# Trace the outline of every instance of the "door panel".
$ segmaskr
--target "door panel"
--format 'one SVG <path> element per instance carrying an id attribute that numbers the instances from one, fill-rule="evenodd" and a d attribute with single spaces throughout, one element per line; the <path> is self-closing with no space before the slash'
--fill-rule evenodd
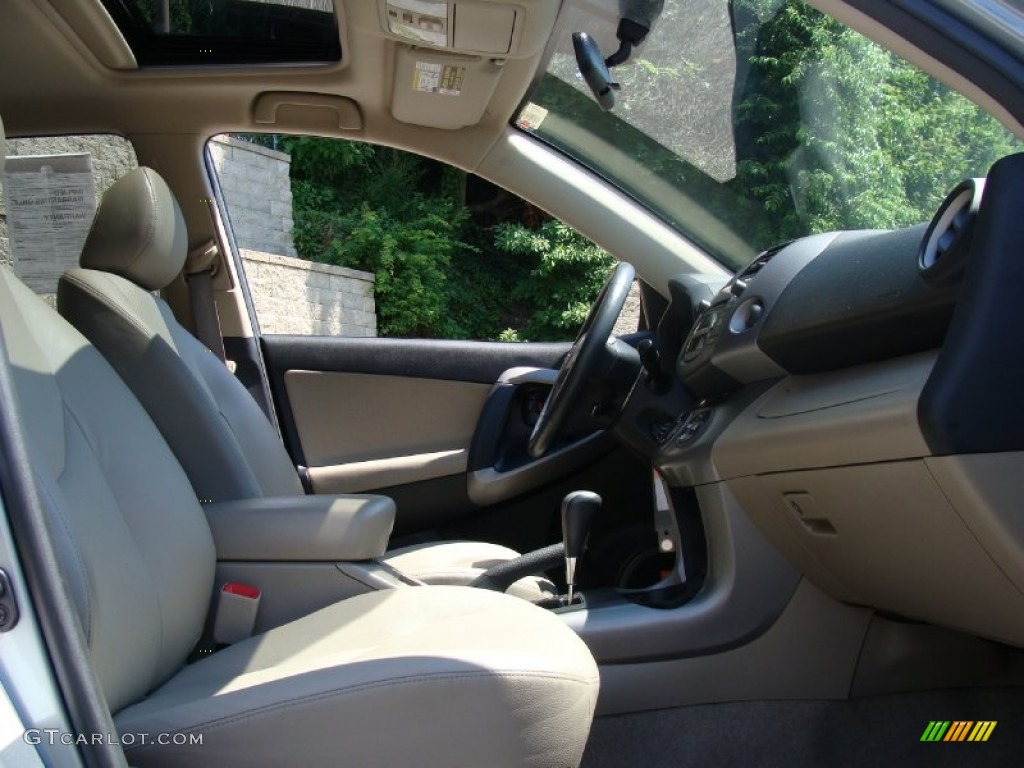
<path id="1" fill-rule="evenodd" d="M 380 374 L 483 383 L 493 383 L 507 369 L 518 366 L 556 367 L 571 347 L 569 343 L 516 343 L 440 340 L 274 335 L 262 335 L 262 339 L 273 372 L 278 375 L 288 370 L 306 370 Z"/>
<path id="2" fill-rule="evenodd" d="M 387 458 L 322 466 L 310 466 L 308 471 L 313 493 L 336 494 L 368 492 L 390 486 L 400 486 L 452 476 L 460 476 L 465 473 L 468 463 L 468 449 L 452 449 L 452 450 L 396 456 Z"/>
<path id="3" fill-rule="evenodd" d="M 414 381 L 454 382 L 463 385 L 493 385 L 504 371 L 516 366 L 557 367 L 571 345 L 563 343 L 552 344 L 383 339 L 265 335 L 261 339 L 276 406 L 287 446 L 298 466 L 309 466 L 313 463 L 307 452 L 311 448 L 314 456 L 346 455 L 333 441 L 371 439 L 378 430 L 375 419 L 388 419 L 389 408 L 401 406 L 392 396 L 384 409 L 374 394 L 375 408 L 361 406 L 347 386 L 332 386 L 332 398 L 348 400 L 359 413 L 361 427 L 347 425 L 328 437 L 326 447 L 318 440 L 307 446 L 299 436 L 288 388 L 293 385 L 286 382 L 289 372 L 364 374 L 379 382 L 401 377 Z M 423 414 L 436 407 L 447 409 L 451 392 L 444 387 L 429 387 L 416 393 L 413 402 Z M 327 411 L 307 413 L 302 404 L 296 404 L 305 422 L 321 418 Z M 362 452 L 357 460 L 392 458 L 393 454 Z M 410 395 L 403 385 L 397 385 L 391 394 Z M 364 382 L 352 376 L 346 382 L 355 386 Z M 446 450 L 450 447 L 443 444 L 427 450 Z M 329 408 L 348 407 L 333 402 Z"/>
<path id="4" fill-rule="evenodd" d="M 315 493 L 379 491 L 395 498 L 398 508 L 395 533 L 398 537 L 426 535 L 493 541 L 524 552 L 553 542 L 559 538 L 559 508 L 562 497 L 571 490 L 592 489 L 606 499 L 606 515 L 617 524 L 650 517 L 650 466 L 609 442 L 589 460 L 497 501 L 470 499 L 469 449 L 481 415 L 503 373 L 514 368 L 557 368 L 571 345 L 551 344 L 304 337 L 270 335 L 261 338 L 281 427 L 297 465 L 306 467 Z M 488 426 L 486 418 L 481 429 L 502 430 L 503 422 Z"/>
<path id="5" fill-rule="evenodd" d="M 313 490 L 318 493 L 346 493 L 404 484 L 466 472 L 469 445 L 481 410 L 491 387 L 482 383 L 373 374 L 290 370 L 284 374 L 285 388 L 308 467 Z"/>

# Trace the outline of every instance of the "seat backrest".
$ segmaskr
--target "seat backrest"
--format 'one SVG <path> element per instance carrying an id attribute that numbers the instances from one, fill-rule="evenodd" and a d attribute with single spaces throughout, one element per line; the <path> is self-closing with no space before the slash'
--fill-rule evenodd
<path id="1" fill-rule="evenodd" d="M 140 699 L 178 669 L 200 636 L 211 598 L 215 556 L 211 533 L 184 473 L 147 414 L 101 355 L 47 304 L 17 279 L 9 267 L 0 266 L 0 321 L 17 400 L 1 406 L 18 408 L 25 426 L 28 449 L 65 578 L 80 619 L 97 676 L 112 712 Z M 0 124 L 0 164 L 3 159 L 3 128 Z"/>
<path id="2" fill-rule="evenodd" d="M 177 322 L 167 304 L 152 292 L 166 287 L 180 272 L 187 256 L 187 237 L 181 210 L 164 180 L 153 169 L 137 168 L 118 181 L 105 193 L 80 258 L 81 269 L 68 270 L 58 285 L 58 310 L 102 352 L 143 404 L 179 460 L 201 500 L 223 501 L 264 496 L 302 495 L 303 491 L 295 470 L 273 426 L 244 387 L 211 352 Z"/>

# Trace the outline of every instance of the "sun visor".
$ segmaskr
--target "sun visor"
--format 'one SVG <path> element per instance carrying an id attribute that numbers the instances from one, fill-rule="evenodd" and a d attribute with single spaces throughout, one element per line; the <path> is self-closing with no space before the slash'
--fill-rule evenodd
<path id="1" fill-rule="evenodd" d="M 395 79 L 393 86 L 392 113 L 395 119 L 407 123 L 437 128 L 454 129 L 476 124 L 480 121 L 495 89 L 502 69 L 502 62 L 487 58 L 464 56 L 416 47 L 398 46 L 396 54 Z"/>

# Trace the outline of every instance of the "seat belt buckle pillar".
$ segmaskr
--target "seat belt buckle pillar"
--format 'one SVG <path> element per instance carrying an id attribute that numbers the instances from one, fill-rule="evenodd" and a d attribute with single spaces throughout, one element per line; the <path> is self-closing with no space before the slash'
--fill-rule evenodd
<path id="1" fill-rule="evenodd" d="M 228 645 L 238 642 L 251 636 L 254 628 L 262 591 L 257 587 L 229 581 L 223 585 L 220 592 L 214 624 L 214 639 L 217 644 Z"/>

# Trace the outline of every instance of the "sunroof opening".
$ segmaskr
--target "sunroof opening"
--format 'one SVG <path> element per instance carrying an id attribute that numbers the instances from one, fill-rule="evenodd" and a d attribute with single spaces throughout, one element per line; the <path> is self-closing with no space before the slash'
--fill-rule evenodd
<path id="1" fill-rule="evenodd" d="M 173 65 L 214 65 L 327 63 L 340 61 L 341 55 L 338 26 L 332 0 L 101 0 L 122 32 L 140 66 Z"/>

